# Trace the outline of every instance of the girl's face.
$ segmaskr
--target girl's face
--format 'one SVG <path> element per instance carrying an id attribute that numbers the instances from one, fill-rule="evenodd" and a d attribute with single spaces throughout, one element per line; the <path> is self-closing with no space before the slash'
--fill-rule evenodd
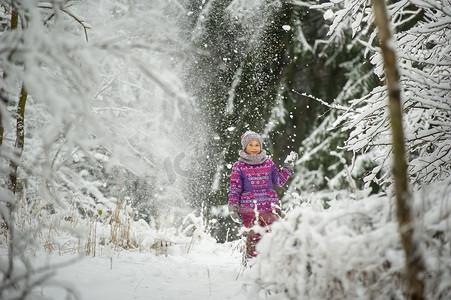
<path id="1" fill-rule="evenodd" d="M 247 145 L 245 151 L 248 154 L 259 154 L 261 152 L 260 145 L 257 140 L 251 140 Z"/>

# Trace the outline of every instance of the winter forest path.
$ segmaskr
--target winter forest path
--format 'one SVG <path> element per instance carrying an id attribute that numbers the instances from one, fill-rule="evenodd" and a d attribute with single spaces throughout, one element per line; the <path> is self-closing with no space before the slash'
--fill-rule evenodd
<path id="1" fill-rule="evenodd" d="M 210 241 L 199 241 L 187 254 L 185 249 L 175 247 L 169 250 L 167 255 L 157 255 L 148 252 L 126 251 L 116 252 L 112 256 L 102 255 L 98 257 L 85 257 L 80 261 L 58 270 L 53 280 L 75 289 L 80 300 L 123 300 L 140 299 L 144 300 L 165 299 L 171 300 L 212 299 L 218 300 L 225 299 L 241 300 L 253 298 L 243 290 L 243 276 L 238 276 L 241 270 L 241 254 L 234 243 L 220 244 Z M 54 299 L 66 299 L 60 288 L 47 287 L 35 293 Z M 71 259 L 69 255 L 60 256 L 55 253 L 47 257 L 42 254 L 41 261 L 55 263 Z"/>

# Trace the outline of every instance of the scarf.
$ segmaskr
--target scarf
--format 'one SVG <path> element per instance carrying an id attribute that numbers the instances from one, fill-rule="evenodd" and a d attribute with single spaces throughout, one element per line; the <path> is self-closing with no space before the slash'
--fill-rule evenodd
<path id="1" fill-rule="evenodd" d="M 240 156 L 238 160 L 242 162 L 246 163 L 250 165 L 257 165 L 261 164 L 265 162 L 267 158 L 265 149 L 264 151 L 263 149 L 259 154 L 254 154 L 252 155 L 247 153 L 243 150 L 240 150 L 239 152 L 239 156 Z"/>

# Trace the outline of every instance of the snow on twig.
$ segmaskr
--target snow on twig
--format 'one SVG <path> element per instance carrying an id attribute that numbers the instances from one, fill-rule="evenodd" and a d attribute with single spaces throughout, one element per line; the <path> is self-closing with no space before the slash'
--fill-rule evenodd
<path id="1" fill-rule="evenodd" d="M 335 104 L 330 104 L 323 100 L 312 95 L 310 95 L 306 93 L 300 93 L 293 89 L 291 91 L 301 96 L 303 96 L 314 100 L 329 108 L 334 109 L 346 111 L 356 112 L 351 107 L 347 107 Z"/>

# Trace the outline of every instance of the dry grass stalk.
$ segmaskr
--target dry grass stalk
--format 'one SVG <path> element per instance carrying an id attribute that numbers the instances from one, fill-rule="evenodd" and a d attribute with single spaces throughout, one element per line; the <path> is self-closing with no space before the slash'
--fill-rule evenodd
<path id="1" fill-rule="evenodd" d="M 167 255 L 168 249 L 170 246 L 174 245 L 174 243 L 170 241 L 164 240 L 160 240 L 160 239 L 158 240 L 150 246 L 151 249 L 155 249 L 155 255 L 158 256 L 159 254 L 158 250 L 159 251 L 160 249 L 160 254 L 164 254 Z"/>

